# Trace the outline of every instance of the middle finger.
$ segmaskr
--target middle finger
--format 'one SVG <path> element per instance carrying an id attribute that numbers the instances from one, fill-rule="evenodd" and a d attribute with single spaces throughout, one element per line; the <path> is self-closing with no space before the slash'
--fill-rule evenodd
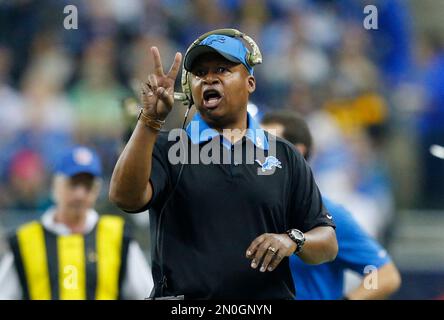
<path id="1" fill-rule="evenodd" d="M 154 70 L 156 75 L 162 77 L 164 76 L 164 73 L 160 55 L 159 51 L 157 47 L 152 47 L 151 50 L 154 62 Z"/>
<path id="2" fill-rule="evenodd" d="M 267 248 L 267 251 L 263 260 L 262 265 L 260 269 L 261 272 L 265 272 L 267 269 L 270 263 L 275 257 L 278 253 L 278 250 L 276 246 L 272 244 Z M 272 250 L 273 249 L 275 250 Z"/>

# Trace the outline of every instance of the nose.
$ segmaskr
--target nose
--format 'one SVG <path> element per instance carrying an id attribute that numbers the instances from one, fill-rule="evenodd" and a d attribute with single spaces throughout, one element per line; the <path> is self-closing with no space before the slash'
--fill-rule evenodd
<path id="1" fill-rule="evenodd" d="M 220 83 L 220 79 L 216 76 L 218 75 L 210 71 L 203 77 L 202 76 L 203 84 L 210 85 L 212 85 Z"/>
<path id="2" fill-rule="evenodd" d="M 71 189 L 72 195 L 73 193 L 74 198 L 79 199 L 77 200 L 83 199 L 87 196 L 89 192 L 86 186 L 80 185 L 76 185 Z"/>

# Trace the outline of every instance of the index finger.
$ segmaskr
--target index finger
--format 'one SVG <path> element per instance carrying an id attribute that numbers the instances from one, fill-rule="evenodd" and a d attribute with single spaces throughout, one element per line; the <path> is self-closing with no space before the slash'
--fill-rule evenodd
<path id="1" fill-rule="evenodd" d="M 170 79 L 175 80 L 177 76 L 180 66 L 182 58 L 182 56 L 180 52 L 177 52 L 173 63 L 167 75 Z"/>
<path id="2" fill-rule="evenodd" d="M 258 247 L 265 239 L 266 238 L 266 234 L 262 234 L 255 239 L 253 241 L 250 245 L 246 252 L 246 254 L 247 258 L 251 258 L 254 257 L 254 253 L 255 254 Z"/>
<path id="3" fill-rule="evenodd" d="M 153 46 L 155 47 L 151 47 L 151 52 L 153 57 L 154 63 L 154 72 L 156 75 L 161 77 L 164 76 L 164 73 L 162 64 L 159 51 L 157 47 Z"/>

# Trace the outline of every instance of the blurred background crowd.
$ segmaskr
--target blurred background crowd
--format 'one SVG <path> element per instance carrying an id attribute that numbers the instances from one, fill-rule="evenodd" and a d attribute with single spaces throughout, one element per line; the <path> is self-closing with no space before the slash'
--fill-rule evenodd
<path id="1" fill-rule="evenodd" d="M 202 33 L 218 28 L 234 27 L 251 36 L 262 50 L 264 63 L 256 68 L 257 89 L 251 99 L 250 112 L 259 119 L 267 111 L 289 107 L 305 116 L 314 134 L 315 152 L 312 166 L 321 191 L 348 208 L 367 231 L 389 246 L 403 211 L 409 209 L 422 216 L 444 209 L 444 161 L 429 153 L 432 145 L 444 145 L 444 24 L 439 12 L 444 13 L 444 1 L 383 0 L 138 0 L 8 0 L 0 2 L 0 220 L 6 229 L 12 225 L 2 217 L 20 216 L 19 220 L 26 220 L 29 214 L 41 214 L 51 203 L 50 180 L 55 160 L 66 147 L 79 143 L 91 146 L 103 157 L 105 187 L 98 208 L 99 212 L 119 212 L 107 200 L 107 185 L 116 160 L 135 122 L 134 109 L 138 102 L 139 84 L 146 78 L 151 66 L 149 46 L 158 45 L 166 69 L 172 61 L 176 50 L 185 53 L 187 46 Z M 62 11 L 67 4 L 78 8 L 78 30 L 65 30 L 63 23 L 66 16 Z M 363 8 L 368 4 L 374 4 L 378 11 L 377 30 L 365 30 Z M 179 105 L 168 120 L 169 127 L 180 126 L 185 108 Z"/>

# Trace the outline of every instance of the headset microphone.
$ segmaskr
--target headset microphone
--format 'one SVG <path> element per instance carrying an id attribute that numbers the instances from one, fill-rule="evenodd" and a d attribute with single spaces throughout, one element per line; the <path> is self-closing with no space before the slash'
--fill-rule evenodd
<path id="1" fill-rule="evenodd" d="M 177 100 L 182 102 L 186 105 L 188 105 L 187 100 L 188 102 L 188 99 L 185 93 L 174 92 L 174 100 Z"/>

